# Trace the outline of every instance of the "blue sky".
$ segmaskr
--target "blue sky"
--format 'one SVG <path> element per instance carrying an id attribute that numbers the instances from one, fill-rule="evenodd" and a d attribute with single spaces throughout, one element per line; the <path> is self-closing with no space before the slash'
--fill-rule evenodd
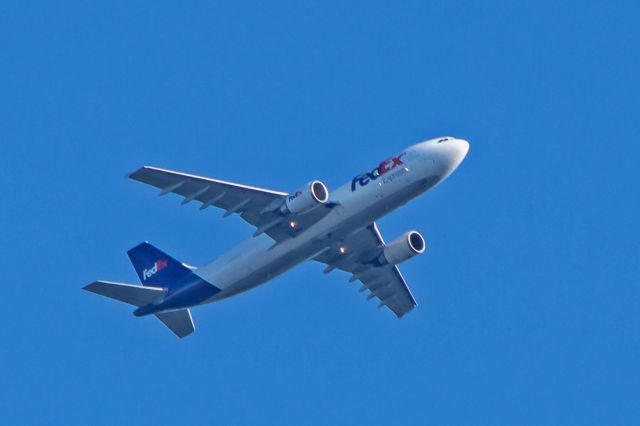
<path id="1" fill-rule="evenodd" d="M 0 177 L 3 184 L 0 239 L 4 322 L 0 332 L 0 416 L 5 424 L 328 424 L 635 424 L 640 414 L 637 396 L 640 322 L 638 188 L 639 9 L 635 2 L 451 2 L 203 2 L 13 2 L 0 5 Z M 426 235 L 429 251 L 401 267 L 420 305 L 402 321 L 368 303 L 341 272 L 323 276 L 319 264 L 304 264 L 264 286 L 234 299 L 194 310 L 197 333 L 180 342 L 153 318 L 133 318 L 130 307 L 80 291 L 81 287 L 97 278 L 137 282 L 124 251 L 147 239 L 182 260 L 202 264 L 251 235 L 253 229 L 237 218 L 223 219 L 212 208 L 203 213 L 123 177 L 145 163 L 289 192 L 315 177 L 334 187 L 412 143 L 448 133 L 471 141 L 469 157 L 449 180 L 378 224 L 388 239 L 414 227 Z"/>

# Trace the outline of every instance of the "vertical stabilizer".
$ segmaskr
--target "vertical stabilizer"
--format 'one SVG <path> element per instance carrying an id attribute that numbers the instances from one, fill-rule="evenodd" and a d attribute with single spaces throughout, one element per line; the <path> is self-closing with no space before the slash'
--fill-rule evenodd
<path id="1" fill-rule="evenodd" d="M 192 271 L 183 264 L 155 247 L 146 241 L 129 250 L 127 253 L 136 271 L 143 286 L 156 286 L 168 288 L 169 292 L 181 286 L 192 275 Z"/>

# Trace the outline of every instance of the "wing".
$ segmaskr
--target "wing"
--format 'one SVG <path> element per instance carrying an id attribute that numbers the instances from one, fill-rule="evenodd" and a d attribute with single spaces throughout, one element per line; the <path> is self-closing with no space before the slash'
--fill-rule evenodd
<path id="1" fill-rule="evenodd" d="M 343 255 L 339 251 L 327 252 L 314 258 L 318 261 L 327 264 L 326 273 L 336 268 L 353 274 L 349 282 L 359 280 L 363 283 L 360 292 L 368 290 L 367 300 L 377 297 L 380 301 L 378 307 L 386 306 L 399 318 L 414 308 L 417 304 L 397 266 L 389 265 L 381 265 L 378 260 L 383 251 L 385 243 L 375 223 L 373 223 L 346 239 L 342 243 L 346 250 Z"/>
<path id="2" fill-rule="evenodd" d="M 325 205 L 320 205 L 301 216 L 285 215 L 278 209 L 289 194 L 270 190 L 162 169 L 149 166 L 145 166 L 130 174 L 129 178 L 161 189 L 160 196 L 170 193 L 177 194 L 184 197 L 182 201 L 183 205 L 195 200 L 202 203 L 199 209 L 203 210 L 211 206 L 225 209 L 224 218 L 236 212 L 246 221 L 257 228 L 254 236 L 264 233 L 278 241 L 292 237 L 321 218 L 329 211 L 330 207 Z M 295 230 L 289 225 L 290 221 L 295 219 Z"/>

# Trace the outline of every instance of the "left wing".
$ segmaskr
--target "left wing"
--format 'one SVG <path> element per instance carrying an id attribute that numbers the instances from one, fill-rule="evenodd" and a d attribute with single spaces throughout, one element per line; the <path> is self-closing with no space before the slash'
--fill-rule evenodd
<path id="1" fill-rule="evenodd" d="M 380 301 L 378 307 L 386 306 L 399 318 L 414 308 L 417 304 L 397 266 L 391 265 L 381 265 L 378 260 L 384 249 L 385 243 L 375 223 L 373 223 L 342 241 L 345 253 L 335 252 L 326 252 L 313 259 L 328 265 L 324 273 L 337 269 L 352 273 L 351 282 L 359 280 L 364 284 L 359 291 L 369 290 L 368 300 L 377 297 Z"/>
<path id="2" fill-rule="evenodd" d="M 160 195 L 174 193 L 184 197 L 182 201 L 183 205 L 195 200 L 201 203 L 200 210 L 213 206 L 225 209 L 224 218 L 236 212 L 246 221 L 257 228 L 254 236 L 265 233 L 277 241 L 288 239 L 314 223 L 324 216 L 331 208 L 327 205 L 319 205 L 301 215 L 285 215 L 278 209 L 284 202 L 288 194 L 284 192 L 275 191 L 163 169 L 145 166 L 128 175 L 129 178 L 148 184 L 161 189 Z M 289 222 L 295 220 L 296 228 L 292 229 Z"/>

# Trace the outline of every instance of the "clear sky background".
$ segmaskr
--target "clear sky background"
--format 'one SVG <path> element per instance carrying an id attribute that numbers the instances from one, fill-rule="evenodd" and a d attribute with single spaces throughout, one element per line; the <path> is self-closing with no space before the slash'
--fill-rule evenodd
<path id="1" fill-rule="evenodd" d="M 640 30 L 637 25 L 640 10 L 634 1 L 374 2 L 113 1 L 105 2 L 8 2 L 0 4 L 0 221 L 2 324 L 0 331 L 0 414 L 3 424 L 276 424 L 281 425 L 376 424 L 637 424 L 640 343 L 638 115 Z M 250 236 L 253 229 L 237 217 L 222 220 L 220 211 L 180 205 L 177 197 L 158 198 L 155 190 L 123 177 L 141 165 L 155 165 L 289 192 L 317 177 L 333 188 L 415 142 L 442 135 L 460 136 L 472 142 L 467 160 L 445 183 L 379 222 L 387 240 L 415 227 L 429 241 L 428 253 L 401 266 L 420 306 L 401 320 L 365 299 L 343 273 L 322 274 L 322 265 L 308 262 L 248 294 L 194 310 L 197 333 L 180 341 L 154 318 L 133 318 L 131 307 L 79 290 L 94 279 L 138 282 L 124 251 L 146 239 L 180 259 L 200 265 Z"/>

